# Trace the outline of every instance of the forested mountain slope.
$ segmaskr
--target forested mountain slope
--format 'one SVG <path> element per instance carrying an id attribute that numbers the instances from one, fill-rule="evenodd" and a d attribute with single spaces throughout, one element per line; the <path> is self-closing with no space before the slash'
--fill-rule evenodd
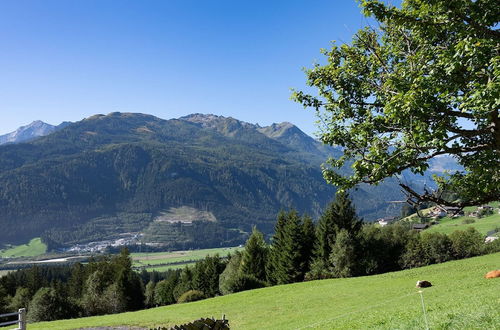
<path id="1" fill-rule="evenodd" d="M 68 246 L 73 244 L 106 239 L 124 233 L 163 233 L 163 239 L 146 235 L 145 242 L 166 244 L 172 247 L 187 247 L 216 246 L 242 242 L 253 224 L 269 234 L 272 230 L 276 213 L 280 210 L 292 207 L 316 217 L 336 190 L 324 182 L 319 164 L 330 154 L 336 155 L 340 150 L 325 147 L 289 123 L 260 127 L 230 118 L 197 114 L 179 119 L 163 120 L 149 115 L 125 113 L 112 113 L 108 115 L 96 115 L 72 124 L 47 136 L 25 143 L 0 146 L 0 224 L 3 229 L 0 233 L 0 242 L 19 243 L 41 235 L 50 247 Z M 399 198 L 399 190 L 392 181 L 377 187 L 363 187 L 352 193 L 361 215 L 369 219 L 385 214 L 390 205 L 387 201 Z M 191 219 L 191 223 L 182 224 L 161 220 L 160 214 L 183 206 L 206 212 L 216 221 Z"/>

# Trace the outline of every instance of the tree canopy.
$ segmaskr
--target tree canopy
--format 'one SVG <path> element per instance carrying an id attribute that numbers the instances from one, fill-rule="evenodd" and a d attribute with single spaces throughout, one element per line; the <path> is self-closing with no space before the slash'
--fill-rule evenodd
<path id="1" fill-rule="evenodd" d="M 329 159 L 322 170 L 327 181 L 345 190 L 362 183 L 376 184 L 407 169 L 418 174 L 423 174 L 432 158 L 442 155 L 452 155 L 465 169 L 434 178 L 442 191 L 452 191 L 459 199 L 450 199 L 432 190 L 417 191 L 406 182 L 400 181 L 409 201 L 415 203 L 430 201 L 445 205 L 463 207 L 500 199 L 500 53 L 500 32 L 497 28 L 500 15 L 500 6 L 497 0 L 472 1 L 468 0 L 404 0 L 401 9 L 373 0 L 363 0 L 361 5 L 365 14 L 379 22 L 377 27 L 366 27 L 355 34 L 351 43 L 338 45 L 334 42 L 331 49 L 321 51 L 327 58 L 327 64 L 315 64 L 313 68 L 306 71 L 308 85 L 318 90 L 317 96 L 296 90 L 292 97 L 304 106 L 314 108 L 319 117 L 321 139 L 325 144 L 343 146 L 344 154 L 338 159 Z M 348 176 L 341 176 L 336 170 L 350 164 L 353 172 Z"/>

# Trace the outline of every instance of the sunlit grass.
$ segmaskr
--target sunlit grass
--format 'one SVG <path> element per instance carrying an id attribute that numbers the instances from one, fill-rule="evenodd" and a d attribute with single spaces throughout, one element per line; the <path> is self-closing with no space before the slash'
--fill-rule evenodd
<path id="1" fill-rule="evenodd" d="M 425 323 L 419 294 L 415 286 L 416 280 L 429 280 L 433 286 L 424 290 L 424 298 L 430 329 L 496 329 L 500 323 L 500 279 L 484 279 L 484 275 L 487 271 L 499 268 L 500 253 L 495 254 L 420 268 L 367 277 L 306 282 L 248 291 L 186 304 L 174 305 L 135 312 L 87 318 L 32 324 L 29 329 L 69 329 L 102 326 L 140 326 L 147 327 L 179 324 L 203 317 L 220 317 L 223 313 L 228 318 L 232 329 L 365 329 L 371 328 L 386 329 L 425 329 Z"/>

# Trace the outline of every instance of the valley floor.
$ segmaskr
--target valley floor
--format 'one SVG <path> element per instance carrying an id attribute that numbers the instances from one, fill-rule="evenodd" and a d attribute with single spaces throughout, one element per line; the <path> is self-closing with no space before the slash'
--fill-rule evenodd
<path id="1" fill-rule="evenodd" d="M 211 317 L 220 318 L 224 313 L 229 320 L 232 329 L 365 329 L 369 328 L 388 329 L 426 329 L 420 294 L 415 287 L 416 280 L 429 280 L 434 287 L 423 289 L 423 295 L 428 322 L 430 329 L 500 329 L 500 279 L 485 279 L 483 274 L 494 269 L 500 269 L 500 253 L 490 255 L 375 276 L 306 282 L 248 291 L 186 304 L 173 305 L 135 312 L 87 318 L 30 324 L 28 329 L 70 329 L 101 326 L 140 326 L 147 327 L 180 324 L 203 317 Z"/>

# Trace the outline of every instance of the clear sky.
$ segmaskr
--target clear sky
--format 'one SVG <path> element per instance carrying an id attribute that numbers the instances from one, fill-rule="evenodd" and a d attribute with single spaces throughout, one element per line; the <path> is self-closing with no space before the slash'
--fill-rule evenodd
<path id="1" fill-rule="evenodd" d="M 147 113 L 166 119 L 174 118 L 196 112 L 217 114 L 267 126 L 274 122 L 291 121 L 310 135 L 316 130 L 314 111 L 305 109 L 290 100 L 290 88 L 305 88 L 305 76 L 301 69 L 323 59 L 319 48 L 328 48 L 331 40 L 349 42 L 353 33 L 367 22 L 354 0 L 247 0 L 135 0 L 0 0 L 0 135 L 38 119 L 55 125 L 63 121 L 76 121 L 97 113 L 107 114 L 114 111 Z"/>

